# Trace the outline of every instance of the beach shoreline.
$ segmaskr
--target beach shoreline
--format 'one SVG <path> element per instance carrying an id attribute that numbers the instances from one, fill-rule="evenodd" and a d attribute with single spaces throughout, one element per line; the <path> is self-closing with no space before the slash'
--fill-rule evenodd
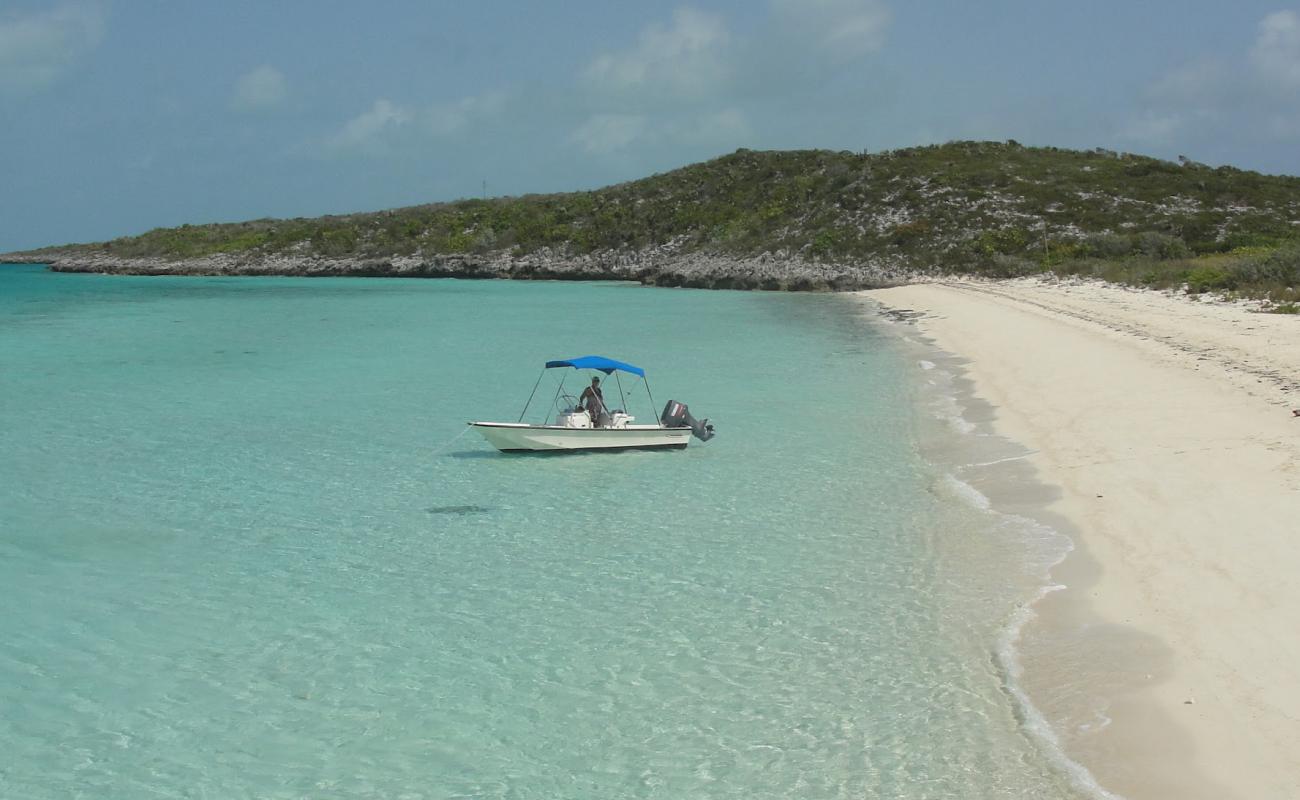
<path id="1" fill-rule="evenodd" d="M 1070 535 L 1076 547 L 1050 574 L 1063 591 L 1045 591 L 1017 629 L 1015 687 L 1026 691 L 1070 759 L 1083 766 L 1106 790 L 1129 798 L 1290 797 L 1300 794 L 1300 770 L 1291 754 L 1300 750 L 1300 693 L 1292 678 L 1299 654 L 1290 627 L 1300 615 L 1300 592 L 1287 585 L 1300 563 L 1286 535 L 1300 518 L 1300 426 L 1288 409 L 1300 405 L 1300 320 L 1090 282 L 988 282 L 952 281 L 863 292 L 862 296 L 951 357 L 945 367 L 958 370 L 963 398 L 990 434 L 1022 446 L 1002 464 L 963 476 L 1000 511 L 1038 520 Z"/>

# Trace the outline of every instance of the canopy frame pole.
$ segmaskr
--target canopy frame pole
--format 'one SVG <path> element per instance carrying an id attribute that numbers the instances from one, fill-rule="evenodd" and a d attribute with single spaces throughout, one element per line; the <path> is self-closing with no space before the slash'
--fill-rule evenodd
<path id="1" fill-rule="evenodd" d="M 524 417 L 539 386 L 541 380 L 544 376 L 546 372 L 545 367 L 539 374 L 539 376 L 522 411 L 518 418 L 517 422 L 522 422 Z"/>
<path id="2" fill-rule="evenodd" d="M 552 403 L 553 410 L 559 411 L 557 404 L 556 405 L 563 389 L 566 375 L 562 374 L 561 379 L 557 387 L 556 393 Z M 546 424 L 544 420 L 542 424 Z"/>
<path id="3" fill-rule="evenodd" d="M 620 403 L 621 409 L 626 414 L 627 404 L 626 397 L 621 384 L 621 379 L 619 376 L 619 371 L 615 370 L 613 373 L 616 379 L 616 383 L 620 393 Z"/>
<path id="4" fill-rule="evenodd" d="M 648 380 L 643 374 L 642 379 L 644 384 L 651 404 L 651 411 L 653 415 L 657 407 L 652 394 Z M 662 425 L 662 421 L 656 416 L 653 418 Z"/>

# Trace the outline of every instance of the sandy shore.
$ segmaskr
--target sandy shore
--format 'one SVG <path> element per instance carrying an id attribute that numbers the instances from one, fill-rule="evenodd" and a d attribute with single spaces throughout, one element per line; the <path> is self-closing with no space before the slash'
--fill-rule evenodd
<path id="1" fill-rule="evenodd" d="M 1300 421 L 1289 409 L 1300 408 L 1300 318 L 1256 313 L 1240 308 L 1103 285 L 1018 281 L 997 283 L 946 282 L 864 292 L 864 296 L 891 309 L 923 312 L 914 324 L 940 348 L 960 358 L 975 394 L 992 405 L 994 430 L 1030 448 L 1034 479 L 1055 487 L 1042 502 L 1044 514 L 1067 527 L 1079 547 L 1053 574 L 1067 589 L 1047 596 L 1025 638 L 1025 682 L 1036 703 L 1059 724 L 1062 743 L 1107 789 L 1130 798 L 1300 798 Z M 1074 725 L 1081 707 L 1101 701 L 1103 723 Z"/>

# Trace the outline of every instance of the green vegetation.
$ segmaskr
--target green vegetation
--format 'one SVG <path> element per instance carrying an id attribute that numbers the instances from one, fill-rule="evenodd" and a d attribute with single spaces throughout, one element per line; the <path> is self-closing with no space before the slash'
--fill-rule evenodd
<path id="1" fill-rule="evenodd" d="M 182 226 L 96 244 L 57 249 L 63 253 L 182 259 L 225 253 L 253 260 L 282 253 L 363 260 L 454 254 L 567 255 L 660 248 L 677 253 L 704 252 L 744 257 L 770 253 L 838 264 L 883 259 L 925 272 L 967 272 L 1001 277 L 1039 274 L 1088 275 L 1137 285 L 1266 296 L 1282 307 L 1300 298 L 1300 179 L 1187 162 L 1177 164 L 1129 154 L 1024 147 L 1016 143 L 961 142 L 873 154 L 821 151 L 738 151 L 725 157 L 597 191 L 452 202 L 346 216 Z"/>
<path id="2" fill-rule="evenodd" d="M 1260 246 L 1237 249 L 1225 254 L 1186 255 L 1163 258 L 1140 254 L 1110 259 L 1073 259 L 1052 267 L 1055 273 L 1102 278 L 1108 281 L 1155 288 L 1185 288 L 1190 293 L 1216 292 L 1268 299 L 1274 304 L 1270 310 L 1280 313 L 1295 313 L 1286 309 L 1300 300 L 1300 242 L 1285 241 L 1274 247 Z"/>

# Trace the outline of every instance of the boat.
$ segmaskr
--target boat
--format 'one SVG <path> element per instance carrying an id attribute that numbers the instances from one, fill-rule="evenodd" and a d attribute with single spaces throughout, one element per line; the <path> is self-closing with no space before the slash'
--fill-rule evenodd
<path id="1" fill-rule="evenodd" d="M 503 452 L 547 452 L 612 451 L 642 449 L 684 449 L 693 437 L 706 442 L 714 436 L 714 426 L 707 420 L 695 420 L 685 404 L 670 400 L 655 424 L 636 424 L 635 417 L 625 411 L 627 404 L 621 376 L 628 375 L 640 378 L 652 410 L 655 405 L 644 370 L 637 366 L 602 356 L 589 355 L 576 358 L 547 361 L 517 422 L 469 421 L 469 426 L 478 430 L 492 446 Z M 603 373 L 606 377 L 614 376 L 621 407 L 599 413 L 596 417 L 582 407 L 577 397 L 564 391 L 568 368 Z M 531 424 L 523 421 L 547 370 L 564 369 L 552 403 L 554 414 L 550 422 Z M 614 402 L 612 396 L 605 406 Z"/>

